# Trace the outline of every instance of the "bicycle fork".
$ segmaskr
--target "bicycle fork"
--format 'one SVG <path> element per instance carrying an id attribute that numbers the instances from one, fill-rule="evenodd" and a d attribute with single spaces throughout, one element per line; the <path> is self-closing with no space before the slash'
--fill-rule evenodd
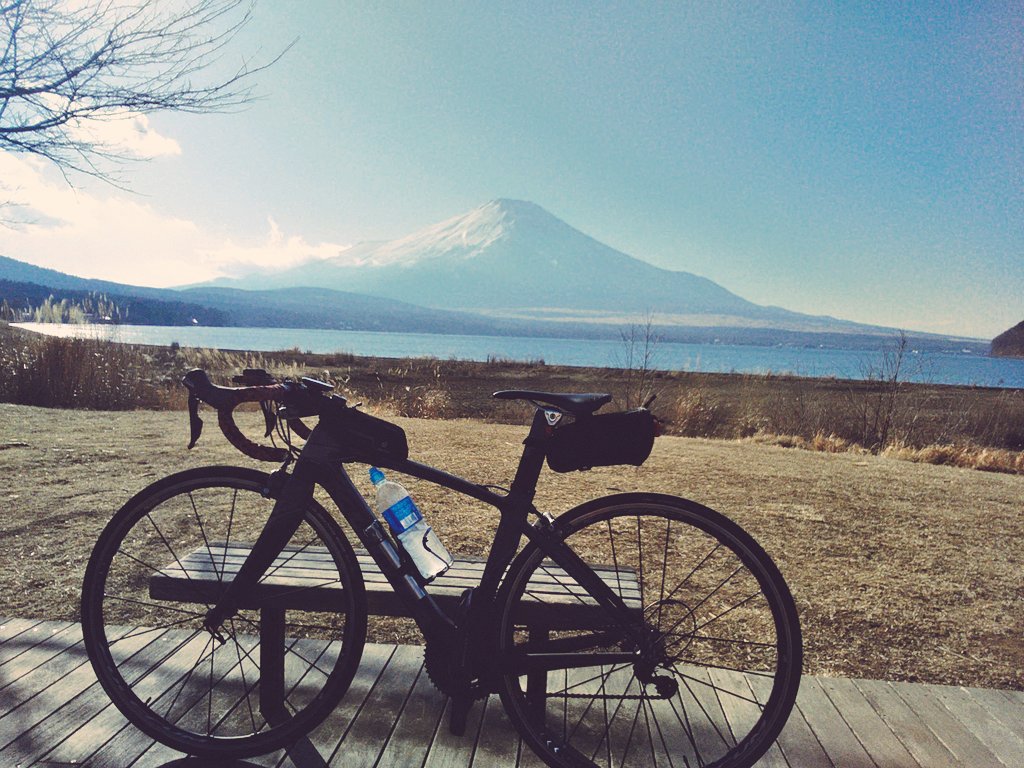
<path id="1" fill-rule="evenodd" d="M 260 578 L 283 550 L 302 522 L 304 509 L 312 498 L 315 475 L 310 465 L 299 461 L 291 475 L 287 475 L 267 522 L 242 565 L 233 579 L 227 583 L 216 604 L 207 611 L 203 624 L 204 629 L 222 644 L 226 640 L 220 633 L 221 625 L 236 612 L 244 597 L 253 592 Z M 273 497 L 273 490 L 269 488 L 265 491 Z"/>

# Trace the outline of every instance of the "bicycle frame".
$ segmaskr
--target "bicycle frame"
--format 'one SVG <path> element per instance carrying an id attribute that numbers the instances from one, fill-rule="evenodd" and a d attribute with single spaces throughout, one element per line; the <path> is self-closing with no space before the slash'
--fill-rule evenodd
<path id="1" fill-rule="evenodd" d="M 499 510 L 500 518 L 479 586 L 474 588 L 461 622 L 446 614 L 431 597 L 409 559 L 401 557 L 384 528 L 346 472 L 343 464 L 351 455 L 337 435 L 322 421 L 313 429 L 294 468 L 275 498 L 275 505 L 267 523 L 232 582 L 226 588 L 220 600 L 206 615 L 205 627 L 216 636 L 222 622 L 233 612 L 241 596 L 253 588 L 301 522 L 301 513 L 317 484 L 324 488 L 404 604 L 428 641 L 451 641 L 468 632 L 474 648 L 491 649 L 496 641 L 486 630 L 495 626 L 496 596 L 503 576 L 525 536 L 590 594 L 639 645 L 644 632 L 622 600 L 590 567 L 563 542 L 550 517 L 539 512 L 532 502 L 545 458 L 543 443 L 548 427 L 544 409 L 537 409 L 510 491 L 504 496 L 488 488 L 416 461 L 383 456 L 366 457 L 380 466 L 430 482 L 478 500 Z M 522 672 L 543 671 L 545 663 L 537 661 Z M 572 666 L 572 660 L 560 654 L 559 667 Z M 531 514 L 540 518 L 535 525 L 528 522 Z M 580 661 L 592 665 L 593 655 Z M 627 654 L 614 654 L 619 662 Z"/>

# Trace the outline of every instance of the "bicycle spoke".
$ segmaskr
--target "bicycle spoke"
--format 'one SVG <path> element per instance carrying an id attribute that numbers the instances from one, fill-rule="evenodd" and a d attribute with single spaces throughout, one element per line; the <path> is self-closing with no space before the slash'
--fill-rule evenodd
<path id="1" fill-rule="evenodd" d="M 763 709 L 763 705 L 753 699 L 745 697 L 731 690 L 717 686 L 710 682 L 704 681 L 697 678 L 678 671 L 677 669 L 673 668 L 672 671 L 677 677 L 701 684 L 714 690 L 722 692 L 756 705 L 759 709 Z"/>
<path id="2" fill-rule="evenodd" d="M 639 702 L 631 724 L 623 755 L 620 761 L 620 764 L 625 765 L 632 743 L 640 710 Z M 627 685 L 627 693 L 629 689 Z"/>
<path id="3" fill-rule="evenodd" d="M 694 630 L 695 632 L 721 619 L 726 615 L 748 603 L 755 598 L 760 596 L 761 592 L 756 592 L 719 614 L 699 625 Z"/>
<path id="4" fill-rule="evenodd" d="M 613 665 L 611 670 L 607 673 L 601 673 L 560 690 L 546 694 L 549 697 L 563 694 L 587 684 L 604 676 L 626 668 L 630 664 L 620 664 L 618 665 Z M 603 669 L 603 664 L 601 668 Z"/>
<path id="5" fill-rule="evenodd" d="M 225 573 L 226 567 L 227 552 L 231 542 L 231 535 L 237 502 L 238 492 L 237 487 L 233 492 L 229 515 L 225 545 L 223 549 L 221 573 Z"/>
<path id="6" fill-rule="evenodd" d="M 140 627 L 119 638 L 115 642 L 119 642 L 126 639 L 137 637 L 154 632 L 160 631 L 179 626 L 183 624 L 194 620 L 194 617 L 188 617 L 153 627 L 148 627 L 144 628 Z"/>
<path id="7" fill-rule="evenodd" d="M 127 598 L 109 594 L 103 594 L 104 599 L 109 599 L 134 604 L 157 608 L 174 612 L 186 614 L 194 618 L 202 618 L 205 614 L 193 611 L 189 611 L 162 603 L 154 603 L 131 598 Z"/>
<path id="8" fill-rule="evenodd" d="M 646 604 L 644 597 L 644 561 L 641 534 L 640 521 L 640 516 L 636 515 L 636 534 L 638 554 L 637 556 L 639 568 L 639 581 L 641 597 L 640 602 L 642 606 Z"/>
<path id="9" fill-rule="evenodd" d="M 124 556 L 148 569 L 152 573 L 167 577 L 171 577 L 171 575 L 166 573 L 163 569 L 153 566 L 147 562 L 136 557 L 120 548 L 119 548 L 116 553 Z"/>
<path id="10" fill-rule="evenodd" d="M 698 768 L 702 768 L 704 762 L 701 756 L 700 751 L 693 734 L 693 728 L 688 714 L 685 707 L 682 702 L 681 696 L 679 691 L 675 694 L 680 700 L 680 705 L 683 710 L 683 715 L 681 718 L 672 698 L 668 698 L 668 704 L 684 732 L 698 762 Z M 682 756 L 685 765 L 689 768 L 690 763 L 684 752 Z M 697 705 L 700 706 L 699 700 Z"/>
<path id="11" fill-rule="evenodd" d="M 196 663 L 192 666 L 182 680 L 181 686 L 164 715 L 164 718 L 168 718 L 182 692 L 185 690 L 188 682 L 197 668 L 205 659 L 206 649 L 214 643 L 212 636 L 206 640 L 202 650 L 200 651 L 199 658 Z"/>
<path id="12" fill-rule="evenodd" d="M 280 564 L 275 564 L 261 577 L 260 581 L 263 582 L 270 578 L 275 573 L 294 559 L 299 554 L 306 551 L 311 544 L 318 539 L 318 535 L 314 532 L 313 537 L 305 544 L 300 548 L 291 552 L 288 557 L 283 560 Z"/>
<path id="13" fill-rule="evenodd" d="M 661 619 L 665 596 L 665 587 L 668 571 L 668 556 L 670 533 L 672 519 L 666 518 L 665 542 L 664 547 L 662 565 L 662 575 L 659 593 L 658 608 L 658 613 L 655 625 L 660 632 L 661 627 Z"/>
<path id="14" fill-rule="evenodd" d="M 243 687 L 249 687 L 245 675 L 244 667 L 241 656 L 242 652 L 237 641 L 237 633 L 235 628 L 233 619 L 228 619 L 232 629 L 232 638 L 235 649 L 242 681 Z M 259 729 L 256 724 L 255 717 L 249 697 L 246 697 L 246 703 L 253 730 L 253 734 L 257 733 Z M 246 651 L 246 656 L 252 661 L 251 657 Z M 257 671 L 259 671 L 259 665 L 256 665 Z"/>
<path id="15" fill-rule="evenodd" d="M 200 530 L 211 564 L 215 566 L 214 558 L 207 535 L 197 508 L 195 502 L 193 495 L 190 491 L 188 495 L 192 508 L 194 516 L 200 528 Z M 223 577 L 221 572 L 216 572 L 218 581 L 222 581 Z"/>
<path id="16" fill-rule="evenodd" d="M 707 595 L 695 605 L 691 607 L 688 615 L 695 615 L 697 609 L 703 605 L 729 581 L 737 575 L 744 567 L 740 566 L 721 582 Z M 761 594 L 760 592 L 756 592 L 745 600 L 719 615 L 715 617 L 712 621 L 716 620 Z M 669 634 L 681 624 L 687 617 L 685 616 L 678 620 L 665 632 L 661 633 L 663 637 Z M 698 630 L 710 623 L 710 621 L 696 627 L 694 631 Z"/>
<path id="17" fill-rule="evenodd" d="M 702 559 L 673 589 L 663 600 L 670 600 L 696 573 L 701 568 L 708 562 L 713 555 L 722 548 L 723 544 L 719 543 L 706 555 Z"/>

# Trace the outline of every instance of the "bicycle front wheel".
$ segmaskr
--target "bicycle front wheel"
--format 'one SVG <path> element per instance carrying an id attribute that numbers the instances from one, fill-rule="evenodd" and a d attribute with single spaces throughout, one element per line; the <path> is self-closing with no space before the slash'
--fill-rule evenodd
<path id="1" fill-rule="evenodd" d="M 594 500 L 560 517 L 553 528 L 577 555 L 594 565 L 593 571 L 625 601 L 630 618 L 612 617 L 583 587 L 531 543 L 518 555 L 503 585 L 498 640 L 506 668 L 500 687 L 504 707 L 526 741 L 550 766 L 692 766 L 748 768 L 772 745 L 793 707 L 800 679 L 802 656 L 801 634 L 794 602 L 779 572 L 764 550 L 736 524 L 710 509 L 681 498 L 652 494 L 626 494 Z"/>
<path id="2" fill-rule="evenodd" d="M 360 570 L 351 546 L 327 511 L 312 499 L 294 536 L 235 614 L 214 634 L 202 627 L 205 614 L 237 570 L 267 520 L 275 501 L 264 496 L 268 475 L 244 468 L 210 467 L 175 474 L 143 490 L 116 513 L 99 538 L 88 564 L 82 593 L 82 619 L 85 644 L 98 679 L 114 703 L 134 725 L 162 743 L 189 754 L 225 758 L 249 757 L 280 749 L 320 723 L 340 700 L 355 674 L 366 636 L 366 603 Z"/>

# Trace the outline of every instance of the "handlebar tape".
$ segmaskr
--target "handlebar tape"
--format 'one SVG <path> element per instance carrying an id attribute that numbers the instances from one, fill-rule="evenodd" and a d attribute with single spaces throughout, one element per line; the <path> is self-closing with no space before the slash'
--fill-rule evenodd
<path id="1" fill-rule="evenodd" d="M 262 446 L 245 437 L 234 422 L 233 411 L 240 403 L 279 400 L 288 392 L 283 385 L 275 384 L 234 388 L 218 386 L 212 383 L 205 371 L 195 368 L 185 375 L 182 382 L 190 392 L 190 413 L 192 440 L 189 447 L 194 446 L 201 432 L 202 422 L 198 416 L 198 401 L 206 402 L 218 411 L 218 425 L 228 441 L 241 452 L 257 460 L 281 462 L 290 454 L 286 448 Z"/>

